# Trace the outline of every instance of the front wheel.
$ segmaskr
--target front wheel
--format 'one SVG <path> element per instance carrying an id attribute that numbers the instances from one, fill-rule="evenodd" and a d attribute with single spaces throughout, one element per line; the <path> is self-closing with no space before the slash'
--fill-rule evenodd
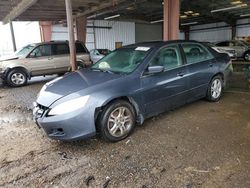
<path id="1" fill-rule="evenodd" d="M 7 78 L 6 80 L 7 84 L 13 87 L 18 87 L 23 86 L 27 84 L 27 75 L 24 70 L 18 69 L 14 69 L 12 70 L 7 74 Z"/>
<path id="2" fill-rule="evenodd" d="M 100 133 L 104 140 L 112 142 L 120 141 L 120 140 L 124 139 L 131 134 L 135 126 L 135 111 L 132 105 L 128 102 L 122 100 L 118 100 L 114 102 L 105 107 L 97 123 L 97 127 L 100 132 Z"/>
<path id="3" fill-rule="evenodd" d="M 245 53 L 244 56 L 244 60 L 246 61 L 250 61 L 250 51 L 249 51 Z"/>
<path id="4" fill-rule="evenodd" d="M 206 97 L 209 101 L 213 102 L 217 102 L 221 97 L 223 88 L 223 82 L 221 76 L 215 76 L 211 81 L 208 88 L 207 93 L 207 97 Z"/>

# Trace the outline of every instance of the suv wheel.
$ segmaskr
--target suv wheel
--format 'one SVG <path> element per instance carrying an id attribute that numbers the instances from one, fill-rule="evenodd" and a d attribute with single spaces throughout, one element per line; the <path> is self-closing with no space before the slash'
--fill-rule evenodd
<path id="1" fill-rule="evenodd" d="M 15 87 L 23 86 L 27 84 L 27 76 L 26 72 L 20 69 L 15 69 L 11 70 L 7 75 L 7 77 L 6 81 L 8 85 Z"/>
<path id="2" fill-rule="evenodd" d="M 249 51 L 245 53 L 244 56 L 244 60 L 246 61 L 250 61 L 250 51 Z"/>
<path id="3" fill-rule="evenodd" d="M 118 100 L 114 102 L 105 107 L 105 108 L 98 119 L 99 119 L 97 123 L 98 129 L 100 133 L 104 140 L 112 142 L 120 141 L 120 140 L 124 139 L 131 134 L 135 126 L 135 111 L 132 105 L 129 103 L 123 100 Z"/>

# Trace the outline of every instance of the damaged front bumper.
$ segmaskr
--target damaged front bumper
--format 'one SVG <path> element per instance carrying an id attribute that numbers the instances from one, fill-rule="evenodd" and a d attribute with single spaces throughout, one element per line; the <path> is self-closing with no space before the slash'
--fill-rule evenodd
<path id="1" fill-rule="evenodd" d="M 92 115 L 90 109 L 86 108 L 66 114 L 61 115 L 49 116 L 48 115 L 50 108 L 42 106 L 42 105 L 35 103 L 34 102 L 33 116 L 33 120 L 35 121 L 39 128 L 41 128 L 45 131 L 49 138 L 57 140 L 61 140 L 68 141 L 83 139 L 91 137 L 95 135 L 96 131 L 94 121 L 94 112 Z"/>

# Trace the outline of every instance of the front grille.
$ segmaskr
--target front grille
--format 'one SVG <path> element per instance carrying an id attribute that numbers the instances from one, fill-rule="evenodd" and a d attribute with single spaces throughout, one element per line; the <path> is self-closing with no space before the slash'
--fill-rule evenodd
<path id="1" fill-rule="evenodd" d="M 36 117 L 34 118 L 39 118 L 43 116 L 48 110 L 49 108 L 40 104 L 36 103 L 36 105 L 33 110 L 33 115 Z"/>

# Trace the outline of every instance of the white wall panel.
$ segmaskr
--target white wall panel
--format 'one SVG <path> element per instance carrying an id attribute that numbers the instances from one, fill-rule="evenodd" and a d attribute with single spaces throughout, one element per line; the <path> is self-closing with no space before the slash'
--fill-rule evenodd
<path id="1" fill-rule="evenodd" d="M 95 28 L 96 36 L 96 48 L 107 48 L 111 50 L 115 49 L 115 42 L 121 42 L 125 45 L 135 43 L 135 36 L 136 38 L 135 29 L 135 23 L 131 22 L 121 22 L 111 21 L 95 20 L 95 26 L 110 27 L 112 29 L 102 28 Z M 208 28 L 226 26 L 226 23 L 222 22 L 217 23 L 192 26 L 190 27 L 191 31 L 190 32 L 190 40 L 206 41 L 215 42 L 225 40 L 231 40 L 231 28 L 229 27 L 212 29 L 193 31 L 192 30 Z M 52 40 L 68 40 L 67 28 L 60 25 L 54 25 L 52 31 Z M 94 41 L 93 28 L 87 28 L 87 32 L 86 45 L 88 49 L 94 49 Z M 237 27 L 236 35 L 239 37 L 246 36 L 250 36 L 250 25 L 246 25 L 242 26 Z M 250 19 L 242 19 L 237 21 L 237 24 L 243 24 L 250 23 Z M 179 35 L 179 39 L 184 39 L 184 34 L 182 31 Z M 93 26 L 93 22 L 89 21 L 87 26 Z"/>
<path id="2" fill-rule="evenodd" d="M 231 38 L 231 29 L 229 28 L 219 28 L 217 29 L 211 29 L 207 30 L 193 31 L 190 32 L 190 40 L 204 41 L 215 42 L 225 40 L 230 40 Z"/>
<path id="3" fill-rule="evenodd" d="M 223 22 L 217 22 L 219 23 L 214 23 L 208 24 L 198 25 L 192 26 L 190 27 L 191 31 L 193 29 L 201 29 L 215 27 L 226 26 L 227 24 Z"/>
<path id="4" fill-rule="evenodd" d="M 250 23 L 250 19 L 248 18 L 243 19 L 237 20 L 237 24 L 243 24 Z"/>
<path id="5" fill-rule="evenodd" d="M 242 26 L 237 26 L 237 28 L 236 33 L 237 37 L 250 36 L 250 25 L 240 25 Z M 238 20 L 237 23 L 238 24 L 248 24 L 250 23 L 250 19 L 240 19 L 242 20 Z"/>
<path id="6" fill-rule="evenodd" d="M 135 23 L 131 22 L 126 22 L 106 21 L 101 21 L 97 20 L 96 22 L 95 20 L 95 26 L 109 27 L 113 27 L 110 29 L 101 29 L 97 28 L 96 31 L 96 44 L 97 48 L 106 48 L 112 50 L 116 49 L 115 48 L 115 42 L 122 42 L 124 46 L 125 45 L 131 44 L 135 43 Z"/>
<path id="7" fill-rule="evenodd" d="M 214 42 L 231 39 L 231 28 L 229 27 L 223 28 L 209 29 L 205 30 L 207 28 L 216 27 L 222 27 L 227 25 L 226 23 L 222 22 L 217 22 L 219 23 L 205 24 L 201 25 L 193 26 L 190 27 L 190 40 L 205 41 Z M 205 29 L 203 30 L 193 31 L 191 30 L 194 29 Z"/>
<path id="8" fill-rule="evenodd" d="M 238 26 L 237 29 L 237 34 L 236 32 L 237 36 L 237 37 L 250 36 L 250 25 L 246 25 L 244 26 Z"/>
<path id="9" fill-rule="evenodd" d="M 135 43 L 135 23 L 131 22 L 122 22 L 110 21 L 96 20 L 95 22 L 94 20 L 94 25 L 98 27 L 98 26 L 105 27 L 109 27 L 112 29 L 102 28 L 95 28 L 96 40 L 96 48 L 106 48 L 112 50 L 116 49 L 115 48 L 115 42 L 122 42 L 124 46 L 125 45 Z M 54 25 L 52 29 L 52 40 L 68 40 L 68 36 L 67 27 L 63 27 L 62 25 Z M 87 28 L 86 43 L 87 48 L 90 50 L 94 48 L 94 29 L 92 28 Z M 87 26 L 93 26 L 93 22 L 89 21 Z"/>
<path id="10" fill-rule="evenodd" d="M 230 40 L 231 38 L 231 27 L 224 27 L 226 28 L 208 29 L 209 30 L 191 31 L 190 33 L 190 39 L 204 41 L 209 41 L 213 42 L 225 40 Z M 250 23 L 250 19 L 248 18 L 246 19 L 242 19 L 237 21 L 237 24 L 249 24 L 249 25 L 241 25 L 237 26 L 236 31 L 236 37 L 250 36 Z M 195 26 L 191 27 L 191 30 L 194 29 L 201 29 L 205 28 L 214 27 L 226 26 L 226 23 L 221 22 L 219 23 L 207 24 Z"/>

